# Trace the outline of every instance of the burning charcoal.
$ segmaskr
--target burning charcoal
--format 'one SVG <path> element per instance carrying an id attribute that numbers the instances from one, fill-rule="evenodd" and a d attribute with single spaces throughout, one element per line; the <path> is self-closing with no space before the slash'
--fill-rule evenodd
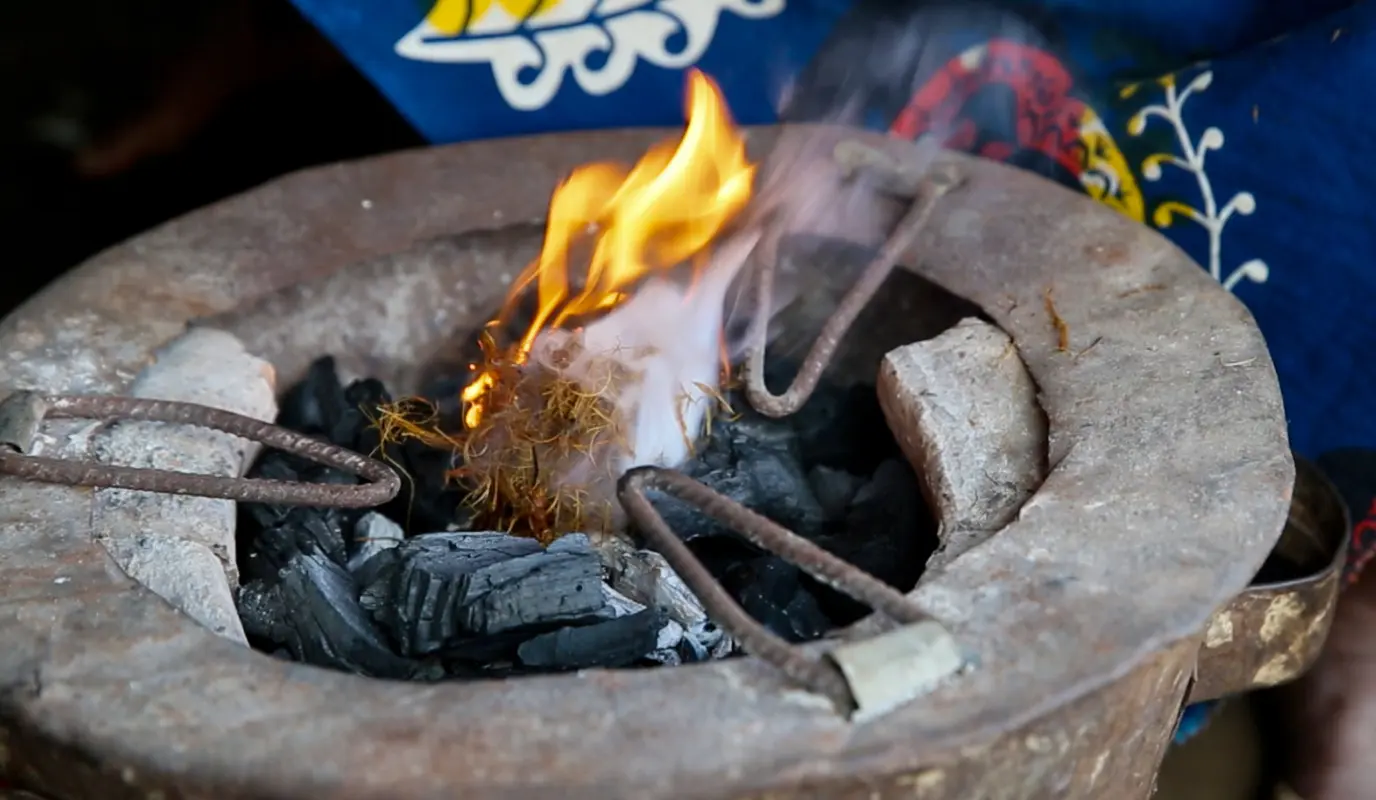
<path id="1" fill-rule="evenodd" d="M 860 488 L 866 483 L 865 478 L 840 470 L 820 465 L 812 468 L 808 474 L 808 481 L 814 496 L 817 500 L 826 519 L 833 520 L 842 518 Z"/>
<path id="2" fill-rule="evenodd" d="M 297 660 L 320 666 L 327 666 L 376 677 L 403 678 L 412 673 L 413 665 L 393 653 L 358 602 L 356 586 L 346 570 L 320 553 L 298 552 L 279 573 L 276 583 L 258 581 L 240 588 L 239 609 L 250 635 L 286 647 Z"/>
<path id="3" fill-rule="evenodd" d="M 365 589 L 365 603 L 395 638 L 405 655 L 437 653 L 470 638 L 556 623 L 586 620 L 602 611 L 606 602 L 601 589 L 601 562 L 584 535 L 569 535 L 544 549 L 532 540 L 496 534 L 456 533 L 418 536 L 396 548 L 397 563 Z"/>
<path id="4" fill-rule="evenodd" d="M 380 513 L 370 511 L 358 520 L 349 543 L 353 545 L 353 551 L 349 558 L 347 566 L 350 572 L 357 574 L 362 566 L 374 556 L 383 551 L 398 546 L 405 538 L 400 526 Z"/>
<path id="5" fill-rule="evenodd" d="M 799 642 L 818 638 L 832 627 L 832 623 L 822 611 L 813 595 L 805 588 L 802 571 L 776 556 L 763 556 L 737 565 L 723 577 L 723 583 L 747 613 L 776 634 L 790 641 Z"/>
<path id="6" fill-rule="evenodd" d="M 534 637 L 518 646 L 518 656 L 526 667 L 563 670 L 620 667 L 634 663 L 658 648 L 666 622 L 675 626 L 660 609 L 647 609 L 631 615 L 580 627 L 568 627 Z"/>

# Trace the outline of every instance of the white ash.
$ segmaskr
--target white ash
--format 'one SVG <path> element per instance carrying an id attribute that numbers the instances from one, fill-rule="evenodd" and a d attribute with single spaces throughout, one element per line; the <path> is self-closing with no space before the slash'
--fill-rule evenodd
<path id="1" fill-rule="evenodd" d="M 402 527 L 387 517 L 377 512 L 369 512 L 359 519 L 354 530 L 354 536 L 358 548 L 348 560 L 347 568 L 350 573 L 357 573 L 368 560 L 382 551 L 397 547 L 405 538 Z"/>
<path id="2" fill-rule="evenodd" d="M 662 562 L 657 584 L 676 588 L 659 596 L 680 600 L 679 605 L 661 604 L 657 606 L 666 612 L 668 618 L 660 633 L 656 648 L 647 658 L 666 666 L 679 665 L 683 660 L 678 651 L 684 644 L 693 651 L 693 662 L 727 657 L 735 651 L 735 643 L 722 630 L 709 620 L 696 598 L 658 553 L 643 551 L 628 551 L 628 556 L 634 561 L 644 563 Z M 604 583 L 602 589 L 608 603 L 604 615 L 613 618 L 632 615 L 655 606 L 639 602 L 623 594 L 610 584 Z M 683 614 L 684 606 L 697 609 L 693 613 Z M 691 617 L 693 621 L 685 622 L 678 617 Z"/>

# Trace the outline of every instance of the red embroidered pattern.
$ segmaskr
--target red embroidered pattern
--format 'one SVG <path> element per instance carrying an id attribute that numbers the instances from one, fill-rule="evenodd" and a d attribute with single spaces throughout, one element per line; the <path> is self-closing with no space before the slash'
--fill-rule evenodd
<path id="1" fill-rule="evenodd" d="M 1344 571 L 1344 582 L 1350 584 L 1355 581 L 1371 559 L 1376 556 L 1376 498 L 1373 499 L 1365 517 L 1354 524 L 1351 534 L 1349 553 Z"/>
<path id="2" fill-rule="evenodd" d="M 993 160 L 1006 161 L 1019 150 L 1032 150 L 1045 154 L 1078 178 L 1089 159 L 1079 135 L 1079 125 L 1088 107 L 1070 94 L 1074 79 L 1053 54 L 1009 40 L 994 39 L 985 44 L 980 59 L 957 56 L 946 63 L 912 98 L 890 127 L 890 134 L 909 139 L 928 133 L 939 134 L 947 147 L 977 154 Z M 1012 89 L 1016 98 L 1015 118 L 1016 142 L 988 141 L 980 143 L 980 126 L 976 121 L 961 115 L 968 100 L 982 88 L 1000 84 Z"/>

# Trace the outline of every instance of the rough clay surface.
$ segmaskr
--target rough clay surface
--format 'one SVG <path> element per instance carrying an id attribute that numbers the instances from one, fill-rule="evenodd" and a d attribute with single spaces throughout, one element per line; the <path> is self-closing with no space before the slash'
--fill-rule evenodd
<path id="1" fill-rule="evenodd" d="M 103 488 L 94 492 L 93 531 L 124 571 L 213 632 L 235 641 L 247 643 L 232 597 L 232 585 L 238 585 L 235 546 L 235 506 L 234 501 Z M 134 379 L 129 392 L 135 397 L 193 402 L 268 421 L 276 418 L 275 383 L 272 365 L 247 353 L 235 336 L 209 327 L 191 330 L 156 353 L 153 362 Z M 116 422 L 92 435 L 92 453 L 100 462 L 224 476 L 239 476 L 257 451 L 257 445 L 239 437 L 207 429 L 152 422 Z"/>
<path id="2" fill-rule="evenodd" d="M 1036 398 L 1036 389 L 1008 335 L 989 323 L 967 318 L 935 338 L 899 347 L 886 355 L 880 369 L 877 385 L 881 407 L 903 451 L 918 472 L 938 520 L 941 549 L 928 562 L 929 571 L 948 563 L 1009 523 L 1046 475 L 1046 422 Z"/>
<path id="3" fill-rule="evenodd" d="M 1150 789 L 1211 614 L 1245 586 L 1280 535 L 1294 478 L 1278 384 L 1263 340 L 1245 308 L 1163 237 L 1090 199 L 1004 165 L 956 157 L 969 182 L 940 204 L 905 265 L 980 307 L 1016 343 L 1049 420 L 1048 477 L 1014 521 L 920 586 L 913 597 L 950 627 L 978 667 L 881 719 L 854 726 L 753 658 L 670 670 L 599 671 L 515 681 L 419 686 L 368 680 L 277 661 L 212 634 L 127 577 L 92 538 L 92 491 L 0 481 L 0 762 L 58 797 L 377 798 L 523 797 L 674 798 L 759 796 L 981 798 L 1140 798 Z M 252 351 L 276 365 L 307 362 L 330 342 L 345 345 L 387 288 L 365 280 L 370 265 L 437 237 L 538 225 L 554 185 L 574 166 L 596 160 L 631 161 L 671 131 L 635 130 L 494 141 L 412 152 L 305 171 L 169 223 L 93 259 L 0 322 L 0 391 L 125 392 L 153 353 L 199 318 L 228 317 L 272 299 L 311 314 L 312 296 L 289 287 L 356 274 L 351 303 Z M 476 252 L 465 284 L 415 296 L 412 316 L 469 315 L 464 325 L 479 326 L 518 266 Z M 44 428 L 55 452 L 85 455 L 82 428 L 55 421 Z M 867 132 L 817 128 L 818 135 L 854 138 L 897 155 L 909 145 Z M 1051 289 L 1072 350 L 1065 353 L 1044 301 Z M 749 147 L 758 158 L 778 132 L 753 129 Z M 413 341 L 413 352 L 442 351 L 438 341 Z"/>

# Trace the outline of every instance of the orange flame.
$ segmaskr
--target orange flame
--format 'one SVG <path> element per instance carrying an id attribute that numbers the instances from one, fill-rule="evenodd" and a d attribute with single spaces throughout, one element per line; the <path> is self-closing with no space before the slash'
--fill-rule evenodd
<path id="1" fill-rule="evenodd" d="M 536 286 L 538 301 L 534 321 L 507 358 L 523 364 L 539 333 L 549 327 L 561 327 L 572 319 L 610 310 L 626 300 L 635 283 L 650 275 L 663 272 L 698 256 L 750 200 L 756 167 L 746 159 L 744 139 L 735 127 L 717 84 L 698 70 L 688 71 L 687 124 L 681 140 L 657 143 L 628 171 L 620 164 L 596 163 L 580 167 L 556 188 L 551 198 L 542 252 L 517 279 L 498 322 L 507 317 L 513 304 L 532 283 Z M 486 367 L 464 391 L 466 426 L 475 428 L 483 414 L 483 399 L 495 380 L 495 371 Z M 591 240 L 593 245 L 582 292 L 570 297 L 570 255 L 575 247 Z"/>

